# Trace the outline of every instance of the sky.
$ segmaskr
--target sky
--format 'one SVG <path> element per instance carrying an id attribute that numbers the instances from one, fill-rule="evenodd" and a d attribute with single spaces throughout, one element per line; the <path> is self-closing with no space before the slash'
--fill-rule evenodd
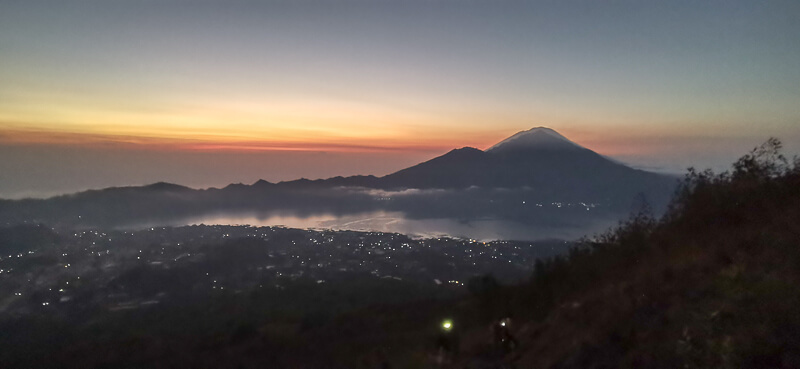
<path id="1" fill-rule="evenodd" d="M 641 168 L 679 173 L 690 167 L 721 169 L 771 136 L 781 138 L 789 155 L 800 153 L 800 3 L 796 1 L 559 1 L 381 0 L 279 1 L 129 0 L 75 1 L 0 0 L 0 198 L 39 197 L 87 189 L 168 181 L 199 188 L 265 179 L 271 181 L 363 174 L 384 175 L 466 145 L 484 149 L 517 132 L 538 126 L 550 127 L 583 146 Z"/>

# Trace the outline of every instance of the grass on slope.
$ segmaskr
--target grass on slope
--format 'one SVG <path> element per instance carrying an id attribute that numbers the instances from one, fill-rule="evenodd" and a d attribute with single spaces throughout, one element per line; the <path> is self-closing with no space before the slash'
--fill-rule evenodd
<path id="1" fill-rule="evenodd" d="M 496 294 L 489 303 L 491 314 L 511 313 L 515 318 L 520 348 L 502 359 L 520 368 L 793 368 L 800 367 L 800 161 L 789 162 L 780 154 L 781 144 L 774 138 L 735 162 L 732 171 L 720 174 L 690 170 L 663 218 L 657 220 L 645 209 L 607 234 L 585 240 L 566 257 L 539 262 L 531 283 L 506 289 L 499 301 Z M 478 344 L 466 350 L 460 364 L 470 365 L 471 357 L 487 349 Z M 485 335 L 482 328 L 477 327 L 466 335 Z"/>

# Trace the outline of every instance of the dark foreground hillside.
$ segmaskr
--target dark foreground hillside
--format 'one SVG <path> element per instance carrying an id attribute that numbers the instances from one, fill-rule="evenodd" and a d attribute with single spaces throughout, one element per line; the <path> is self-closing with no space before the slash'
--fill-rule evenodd
<path id="1" fill-rule="evenodd" d="M 669 212 L 657 222 L 645 210 L 615 230 L 597 238 L 572 251 L 568 258 L 558 258 L 537 265 L 537 271 L 529 284 L 499 291 L 516 322 L 514 330 L 520 346 L 509 354 L 495 353 L 477 337 L 486 336 L 486 328 L 477 326 L 461 339 L 478 342 L 461 353 L 457 366 L 476 367 L 494 354 L 493 363 L 503 362 L 521 368 L 800 368 L 800 167 L 797 160 L 790 164 L 779 154 L 780 142 L 771 140 L 735 163 L 732 172 L 720 174 L 690 171 Z"/>

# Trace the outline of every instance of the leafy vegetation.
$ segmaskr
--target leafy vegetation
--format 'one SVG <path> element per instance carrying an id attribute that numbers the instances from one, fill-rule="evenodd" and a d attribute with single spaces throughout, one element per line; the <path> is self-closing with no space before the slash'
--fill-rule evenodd
<path id="1" fill-rule="evenodd" d="M 538 262 L 531 283 L 508 290 L 509 304 L 525 323 L 519 329 L 521 349 L 504 359 L 521 367 L 588 368 L 678 367 L 689 368 L 800 367 L 800 161 L 789 162 L 781 153 L 781 143 L 776 139 L 771 139 L 736 162 L 731 171 L 718 174 L 690 169 L 665 215 L 657 221 L 646 208 L 607 233 L 585 240 L 567 256 Z"/>

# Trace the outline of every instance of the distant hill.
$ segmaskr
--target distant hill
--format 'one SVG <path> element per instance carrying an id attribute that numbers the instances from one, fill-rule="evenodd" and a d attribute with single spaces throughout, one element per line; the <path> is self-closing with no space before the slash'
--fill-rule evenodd
<path id="1" fill-rule="evenodd" d="M 380 178 L 380 186 L 384 188 L 463 188 L 474 186 L 489 188 L 513 188 L 528 187 L 539 194 L 555 198 L 570 199 L 618 200 L 631 197 L 639 193 L 645 193 L 654 203 L 665 204 L 676 182 L 674 177 L 634 169 L 606 158 L 590 150 L 577 145 L 550 128 L 539 127 L 518 133 L 484 151 L 472 148 L 457 149 L 434 159 Z"/>
<path id="2" fill-rule="evenodd" d="M 260 180 L 252 185 L 232 184 L 221 189 L 197 190 L 174 184 L 160 183 L 139 187 L 123 187 L 89 191 L 41 200 L 0 201 L 0 223 L 43 222 L 50 224 L 116 226 L 146 221 L 151 223 L 217 212 L 279 212 L 302 215 L 317 214 L 349 214 L 376 211 L 397 211 L 415 219 L 434 218 L 455 218 L 464 221 L 479 219 L 499 219 L 539 226 L 581 228 L 591 224 L 608 224 L 646 203 L 658 213 L 663 212 L 676 184 L 676 178 L 631 168 L 577 145 L 550 128 L 539 127 L 518 133 L 484 151 L 467 147 L 453 150 L 436 158 L 382 177 L 368 176 L 337 177 L 315 180 L 302 179 L 277 183 Z M 389 191 L 378 197 L 369 190 Z M 437 191 L 401 192 L 408 189 Z M 376 202 L 377 197 L 388 201 Z"/>

